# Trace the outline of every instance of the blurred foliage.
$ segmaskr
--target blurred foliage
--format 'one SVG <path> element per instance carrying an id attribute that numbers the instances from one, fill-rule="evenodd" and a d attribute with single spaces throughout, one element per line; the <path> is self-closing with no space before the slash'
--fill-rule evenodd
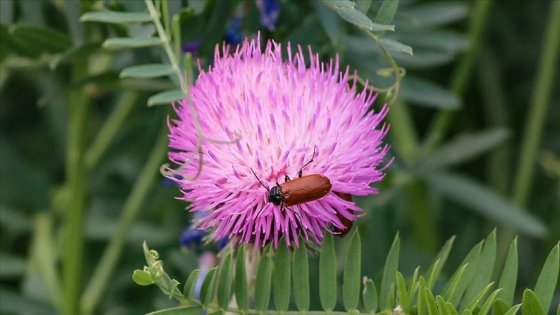
<path id="1" fill-rule="evenodd" d="M 360 219 L 362 274 L 379 279 L 396 231 L 400 231 L 400 273 L 409 280 L 419 264 L 425 271 L 447 238 L 458 236 L 440 277 L 449 279 L 473 246 L 499 226 L 496 267 L 502 269 L 514 234 L 518 234 L 519 268 L 514 304 L 533 297 L 523 289 L 533 287 L 548 254 L 560 238 L 560 180 L 558 169 L 560 154 L 560 89 L 553 83 L 558 71 L 557 63 L 560 13 L 558 1 L 494 2 L 401 1 L 392 23 L 380 18 L 381 0 L 358 6 L 374 24 L 393 24 L 395 31 L 377 31 L 384 36 L 374 38 L 332 3 L 345 1 L 280 1 L 281 10 L 275 31 L 262 28 L 254 1 L 166 0 L 162 22 L 165 27 L 180 27 L 180 41 L 174 41 L 173 52 L 179 53 L 182 45 L 201 38 L 202 42 L 195 56 L 204 68 L 211 62 L 215 45 L 224 40 L 231 18 L 244 9 L 243 34 L 250 37 L 260 30 L 262 37 L 311 47 L 326 60 L 338 54 L 342 64 L 358 70 L 358 75 L 384 90 L 396 82 L 382 46 L 406 72 L 399 90 L 378 97 L 380 104 L 398 93 L 390 112 L 390 141 L 395 158 L 380 189 L 380 194 L 356 200 L 368 214 Z M 140 248 L 144 239 L 166 257 L 166 272 L 184 280 L 197 266 L 197 255 L 180 248 L 177 239 L 191 218 L 183 203 L 174 199 L 179 193 L 157 171 L 165 160 L 167 106 L 147 108 L 148 99 L 159 92 L 177 89 L 179 78 L 165 74 L 142 79 L 129 67 L 150 64 L 170 64 L 158 42 L 144 42 L 139 49 L 124 49 L 132 43 L 115 42 L 114 38 L 151 36 L 155 32 L 143 1 L 63 1 L 1 0 L 0 11 L 0 313 L 50 314 L 73 313 L 135 314 L 177 305 L 153 289 L 139 287 L 130 280 L 130 273 L 144 258 Z M 140 13 L 135 23 L 96 23 L 79 21 L 85 13 L 107 11 Z M 311 284 L 318 278 L 318 257 L 309 257 Z M 319 288 L 312 286 L 310 309 L 320 309 Z M 344 253 L 352 238 L 336 239 Z M 558 305 L 560 294 L 556 288 L 551 305 Z M 413 47 L 412 56 L 406 48 L 399 43 Z M 530 175 L 521 175 L 527 164 Z"/>

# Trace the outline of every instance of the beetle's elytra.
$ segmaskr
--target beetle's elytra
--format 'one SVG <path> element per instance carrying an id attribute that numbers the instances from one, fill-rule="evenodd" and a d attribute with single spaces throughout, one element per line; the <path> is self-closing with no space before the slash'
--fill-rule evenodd
<path id="1" fill-rule="evenodd" d="M 302 176 L 303 168 L 312 162 L 316 152 L 316 148 L 314 148 L 313 155 L 310 161 L 309 161 L 301 167 L 298 173 L 298 178 L 292 180 L 286 175 L 284 184 L 275 183 L 277 184 L 271 188 L 268 188 L 258 177 L 252 169 L 251 170 L 261 185 L 267 189 L 268 193 L 268 201 L 280 207 L 297 205 L 312 201 L 317 200 L 325 196 L 331 191 L 332 185 L 328 178 L 319 174 L 314 174 Z"/>

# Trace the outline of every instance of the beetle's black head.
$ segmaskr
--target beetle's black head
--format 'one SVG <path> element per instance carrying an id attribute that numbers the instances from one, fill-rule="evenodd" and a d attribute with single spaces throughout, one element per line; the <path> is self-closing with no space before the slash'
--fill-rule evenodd
<path id="1" fill-rule="evenodd" d="M 268 202 L 272 202 L 273 204 L 277 206 L 281 205 L 283 200 L 283 196 L 278 185 L 276 185 L 271 188 L 268 194 Z"/>

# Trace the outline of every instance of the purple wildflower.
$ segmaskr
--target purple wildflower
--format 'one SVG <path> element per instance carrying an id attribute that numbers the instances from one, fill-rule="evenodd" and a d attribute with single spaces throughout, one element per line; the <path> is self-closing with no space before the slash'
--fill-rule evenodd
<path id="1" fill-rule="evenodd" d="M 277 22 L 280 12 L 280 5 L 278 0 L 256 0 L 256 4 L 259 11 L 261 20 L 261 24 L 266 27 L 269 31 L 273 31 Z"/>
<path id="2" fill-rule="evenodd" d="M 196 174 L 199 162 L 196 153 L 197 136 L 187 99 L 174 106 L 179 118 L 170 121 L 170 160 L 180 166 L 171 174 L 181 174 L 181 179 L 175 178 L 184 193 L 182 199 L 192 201 L 191 211 L 207 213 L 199 222 L 200 229 L 214 229 L 213 239 L 230 238 L 233 243 L 253 243 L 257 246 L 263 246 L 272 241 L 276 247 L 283 235 L 288 245 L 299 246 L 298 237 L 300 233 L 309 241 L 321 243 L 325 231 L 346 229 L 346 224 L 355 220 L 362 210 L 349 199 L 338 196 L 377 194 L 377 189 L 369 186 L 383 178 L 383 161 L 389 147 L 382 143 L 389 127 L 382 123 L 389 109 L 385 105 L 379 112 L 369 111 L 376 97 L 367 86 L 362 92 L 357 92 L 356 79 L 348 85 L 349 69 L 340 72 L 338 58 L 325 64 L 309 50 L 311 65 L 306 67 L 301 46 L 294 55 L 288 43 L 286 60 L 282 60 L 280 44 L 269 41 L 263 54 L 258 40 L 247 41 L 232 55 L 227 55 L 228 47 L 223 47 L 223 54 L 216 48 L 214 65 L 207 71 L 203 71 L 190 91 L 192 102 L 199 115 L 200 127 L 206 138 L 222 140 L 237 139 L 231 144 L 207 140 L 202 141 L 203 169 L 199 177 L 193 181 L 186 180 Z M 326 176 L 332 182 L 332 190 L 320 199 L 287 207 L 275 205 L 267 200 L 268 192 L 258 179 L 271 188 L 278 182 L 283 183 L 286 174 L 294 179 L 302 166 L 310 159 L 316 147 L 315 160 L 303 169 L 303 175 L 318 174 Z"/>

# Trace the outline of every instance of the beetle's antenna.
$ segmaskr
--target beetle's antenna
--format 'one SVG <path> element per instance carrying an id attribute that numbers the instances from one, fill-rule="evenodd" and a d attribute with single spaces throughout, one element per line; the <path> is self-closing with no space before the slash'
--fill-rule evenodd
<path id="1" fill-rule="evenodd" d="M 316 152 L 317 147 L 315 144 L 314 149 L 314 150 L 310 161 L 309 161 L 301 167 L 298 173 L 298 176 L 301 177 L 302 177 L 302 171 L 304 167 L 305 167 L 314 161 L 314 159 Z"/>
<path id="2" fill-rule="evenodd" d="M 255 177 L 264 188 L 269 192 L 270 192 L 270 189 L 265 185 L 264 184 L 258 177 L 252 168 L 251 169 L 251 170 Z"/>

